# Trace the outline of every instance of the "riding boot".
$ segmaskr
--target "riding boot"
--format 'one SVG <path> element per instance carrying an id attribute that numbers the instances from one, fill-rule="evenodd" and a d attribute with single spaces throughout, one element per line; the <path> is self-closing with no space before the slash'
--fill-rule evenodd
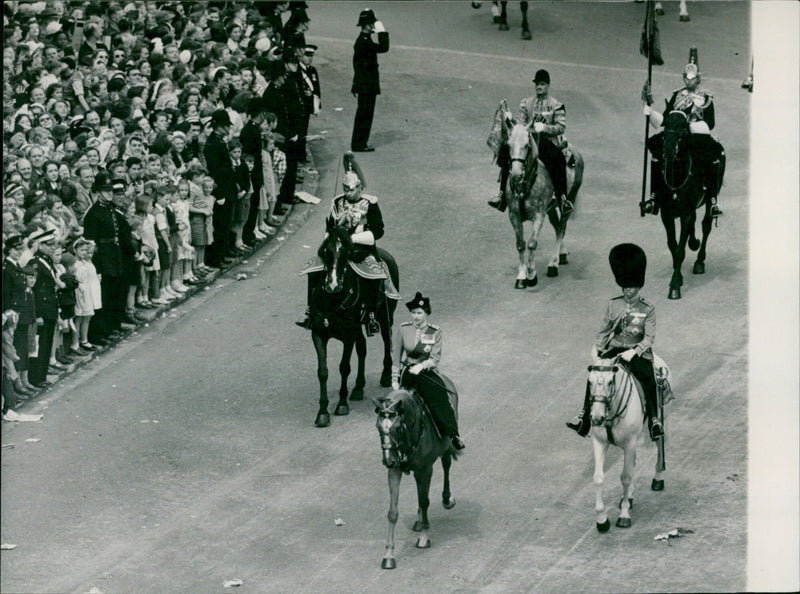
<path id="1" fill-rule="evenodd" d="M 492 200 L 488 201 L 488 205 L 502 212 L 506 211 L 507 205 L 506 193 L 505 191 L 507 184 L 510 171 L 508 167 L 501 167 L 500 176 L 500 189 L 496 198 Z"/>
<path id="2" fill-rule="evenodd" d="M 662 180 L 661 165 L 660 161 L 656 159 L 651 159 L 650 195 L 649 200 L 646 201 L 643 208 L 643 213 L 656 215 L 658 214 L 660 205 L 658 199 L 660 192 Z"/>
<path id="3" fill-rule="evenodd" d="M 711 204 L 711 208 L 710 213 L 713 218 L 717 218 L 723 214 L 717 203 L 718 198 L 717 195 L 721 185 L 725 165 L 724 160 L 724 151 L 720 157 L 712 162 L 709 168 L 710 172 L 708 182 L 709 194 L 708 198 Z"/>
<path id="4" fill-rule="evenodd" d="M 657 404 L 657 395 L 646 388 L 645 387 L 646 392 L 645 397 L 646 409 L 646 414 L 648 418 L 648 423 L 651 440 L 655 441 L 664 436 L 664 429 L 662 424 L 658 417 Z"/>
<path id="5" fill-rule="evenodd" d="M 590 392 L 588 382 L 587 383 L 586 391 L 583 409 L 579 415 L 572 421 L 566 423 L 566 426 L 576 431 L 580 437 L 584 437 L 588 435 L 591 425 L 591 421 L 590 417 L 591 413 L 590 396 Z"/>
<path id="6" fill-rule="evenodd" d="M 321 273 L 312 273 L 307 275 L 308 277 L 307 292 L 307 306 L 303 316 L 299 319 L 295 321 L 295 324 L 302 328 L 307 329 L 311 329 L 311 308 L 313 292 L 318 285 L 321 277 Z"/>
<path id="7" fill-rule="evenodd" d="M 380 280 L 370 280 L 365 283 L 365 290 L 364 303 L 367 316 L 365 326 L 367 336 L 372 336 L 381 332 L 381 328 L 376 315 L 380 284 Z"/>

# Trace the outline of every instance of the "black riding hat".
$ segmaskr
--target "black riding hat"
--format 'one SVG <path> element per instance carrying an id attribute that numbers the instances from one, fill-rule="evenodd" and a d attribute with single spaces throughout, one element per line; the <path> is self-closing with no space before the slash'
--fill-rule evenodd
<path id="1" fill-rule="evenodd" d="M 635 244 L 631 243 L 624 243 L 614 246 L 609 253 L 609 262 L 616 281 L 620 287 L 625 288 L 644 287 L 646 265 L 646 255 L 642 248 Z"/>
<path id="2" fill-rule="evenodd" d="M 420 292 L 416 292 L 414 298 L 410 301 L 405 304 L 409 311 L 420 308 L 428 315 L 432 314 L 431 313 L 431 309 L 430 302 L 429 298 L 423 296 Z"/>
<path id="3" fill-rule="evenodd" d="M 537 83 L 542 82 L 550 85 L 550 76 L 548 70 L 541 69 L 536 72 L 532 82 Z"/>

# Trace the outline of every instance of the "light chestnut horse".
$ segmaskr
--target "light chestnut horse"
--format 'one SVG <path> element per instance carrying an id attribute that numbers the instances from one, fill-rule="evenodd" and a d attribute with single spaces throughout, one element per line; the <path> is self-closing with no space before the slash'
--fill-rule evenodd
<path id="1" fill-rule="evenodd" d="M 595 469 L 593 478 L 596 492 L 595 512 L 597 531 L 607 532 L 610 526 L 602 497 L 605 459 L 609 445 L 620 447 L 625 454 L 620 478 L 623 489 L 619 516 L 616 523 L 617 527 L 626 528 L 631 526 L 630 510 L 633 503 L 633 479 L 635 468 L 637 448 L 640 444 L 645 433 L 646 421 L 638 386 L 630 372 L 619 364 L 616 359 L 601 360 L 601 364 L 589 365 L 589 383 L 591 399 L 591 416 Z M 650 487 L 657 492 L 664 489 L 664 474 L 665 468 L 663 438 L 659 445 L 655 476 Z"/>
<path id="2" fill-rule="evenodd" d="M 535 286 L 538 282 L 534 259 L 540 233 L 544 220 L 548 218 L 555 231 L 556 243 L 554 252 L 548 265 L 547 277 L 558 277 L 558 266 L 568 264 L 568 255 L 564 242 L 567 224 L 570 214 L 563 214 L 554 195 L 553 183 L 545 166 L 539 158 L 537 142 L 530 126 L 511 119 L 503 119 L 503 132 L 509 146 L 511 165 L 508 186 L 508 216 L 515 233 L 517 250 L 519 255 L 519 266 L 515 284 L 516 290 Z M 570 146 L 575 165 L 567 168 L 567 197 L 574 205 L 583 180 L 584 162 L 580 153 Z M 525 221 L 532 221 L 532 233 L 525 242 L 523 225 Z"/>
<path id="3" fill-rule="evenodd" d="M 399 514 L 398 509 L 400 485 L 403 473 L 413 472 L 417 486 L 418 514 L 413 530 L 421 533 L 416 544 L 417 548 L 430 548 L 428 510 L 430 502 L 429 492 L 434 464 L 440 457 L 444 473 L 442 504 L 445 509 L 451 509 L 456 503 L 450 492 L 449 472 L 452 460 L 457 456 L 449 437 L 440 435 L 437 431 L 429 413 L 425 411 L 419 397 L 401 387 L 380 399 L 372 399 L 376 407 L 377 419 L 376 423 L 381 439 L 383 465 L 387 466 L 390 495 L 390 505 L 388 513 L 388 531 L 385 554 L 382 563 L 382 569 L 393 569 L 397 566 L 394 554 L 394 533 Z M 443 375 L 451 394 L 451 400 L 457 413 L 457 396 L 452 382 Z"/>

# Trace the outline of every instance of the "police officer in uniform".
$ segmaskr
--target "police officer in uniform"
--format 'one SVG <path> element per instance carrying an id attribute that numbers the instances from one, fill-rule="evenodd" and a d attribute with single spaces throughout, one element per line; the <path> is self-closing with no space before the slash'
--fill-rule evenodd
<path id="1" fill-rule="evenodd" d="M 351 150 L 357 152 L 371 152 L 375 149 L 368 144 L 377 96 L 380 92 L 379 68 L 377 54 L 389 52 L 389 34 L 371 9 L 365 9 L 360 13 L 357 25 L 362 30 L 354 44 L 353 66 L 354 76 L 350 92 L 357 97 L 358 102 L 351 140 Z M 378 39 L 377 43 L 372 40 L 371 33 L 377 33 Z"/>
<path id="2" fill-rule="evenodd" d="M 401 324 L 394 355 L 394 364 L 392 368 L 392 387 L 397 390 L 401 385 L 415 390 L 427 405 L 436 424 L 442 434 L 451 438 L 454 449 L 461 450 L 466 446 L 460 438 L 455 412 L 451 406 L 445 381 L 437 371 L 442 352 L 442 331 L 438 326 L 428 323 L 427 318 L 431 312 L 430 299 L 417 292 L 414 298 L 405 304 L 412 316 L 412 320 Z"/>
<path id="3" fill-rule="evenodd" d="M 227 140 L 232 125 L 229 114 L 223 109 L 214 111 L 211 115 L 211 121 L 212 133 L 209 137 L 204 147 L 204 154 L 208 170 L 216 185 L 213 192 L 215 199 L 213 210 L 213 242 L 207 252 L 208 263 L 212 266 L 221 268 L 229 264 L 237 254 L 232 253 L 231 235 L 232 213 L 233 205 L 238 195 L 238 191 L 235 174 L 230 156 Z"/>
<path id="4" fill-rule="evenodd" d="M 555 193 L 563 214 L 569 214 L 575 206 L 566 197 L 567 190 L 566 161 L 563 151 L 567 144 L 564 136 L 566 128 L 566 113 L 565 106 L 555 98 L 549 96 L 550 76 L 547 70 L 541 69 L 536 72 L 533 81 L 537 94 L 522 100 L 517 120 L 525 124 L 531 124 L 537 139 L 539 158 L 547 169 L 553 183 Z M 507 198 L 505 194 L 511 164 L 508 144 L 504 143 L 500 148 L 497 161 L 501 169 L 500 182 L 500 190 L 496 198 L 487 203 L 492 207 L 504 212 L 507 205 Z"/>
<path id="5" fill-rule="evenodd" d="M 700 170 L 706 172 L 706 197 L 712 203 L 711 216 L 717 217 L 723 214 L 717 204 L 717 194 L 722 182 L 725 166 L 725 158 L 723 146 L 709 134 L 715 125 L 715 117 L 713 95 L 705 89 L 700 87 L 701 79 L 699 68 L 697 48 L 691 47 L 689 60 L 683 71 L 683 87 L 674 91 L 662 114 L 652 109 L 653 99 L 649 86 L 645 84 L 642 95 L 645 102 L 644 115 L 650 117 L 650 123 L 659 128 L 665 116 L 676 110 L 684 112 L 688 118 L 690 130 L 690 144 L 693 156 L 700 160 Z M 653 181 L 660 184 L 660 177 L 655 173 L 660 170 L 656 164 L 661 158 L 663 131 L 648 138 L 648 147 L 653 157 Z"/>
<path id="6" fill-rule="evenodd" d="M 378 261 L 376 241 L 384 235 L 384 225 L 381 212 L 375 196 L 362 193 L 363 185 L 356 171 L 348 171 L 343 178 L 343 193 L 335 197 L 332 203 L 331 212 L 327 220 L 327 225 L 346 228 L 354 247 L 350 257 L 354 262 L 363 262 L 366 268 L 383 269 L 388 276 L 387 267 Z M 375 315 L 382 285 L 380 279 L 362 279 L 366 288 L 363 298 L 366 311 L 366 332 L 369 337 L 380 332 L 380 325 Z M 321 272 L 309 274 L 308 305 L 304 318 L 296 323 L 303 328 L 310 328 L 312 296 L 314 289 L 318 287 L 323 276 Z"/>
<path id="7" fill-rule="evenodd" d="M 639 295 L 639 291 L 644 284 L 646 265 L 646 256 L 642 248 L 634 244 L 626 243 L 614 246 L 609 253 L 609 262 L 616 281 L 623 291 L 623 295 L 611 299 L 606 309 L 603 323 L 591 352 L 593 360 L 615 358 L 618 354 L 620 360 L 640 382 L 645 393 L 646 415 L 649 424 L 651 439 L 656 440 L 664 435 L 663 427 L 657 415 L 657 391 L 653 360 L 652 346 L 654 342 L 656 325 L 655 309 L 652 303 Z M 583 412 L 573 421 L 566 425 L 585 437 L 591 428 L 590 411 L 591 407 L 589 386 L 587 382 Z"/>

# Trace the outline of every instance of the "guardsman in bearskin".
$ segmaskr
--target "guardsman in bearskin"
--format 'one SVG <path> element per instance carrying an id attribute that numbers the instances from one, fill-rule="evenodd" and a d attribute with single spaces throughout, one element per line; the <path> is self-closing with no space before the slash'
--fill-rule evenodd
<path id="1" fill-rule="evenodd" d="M 638 294 L 644 284 L 646 265 L 646 254 L 637 244 L 625 243 L 612 248 L 609 255 L 609 262 L 617 284 L 623 289 L 623 294 L 610 300 L 606 309 L 603 323 L 591 352 L 593 360 L 614 358 L 618 356 L 620 360 L 640 382 L 644 391 L 646 407 L 645 414 L 648 420 L 651 438 L 655 440 L 664 435 L 663 427 L 657 415 L 657 386 L 653 363 L 652 347 L 655 339 L 656 321 L 654 305 Z M 590 412 L 591 407 L 589 386 L 587 382 L 583 412 L 573 421 L 566 425 L 585 437 L 591 428 Z"/>
<path id="2" fill-rule="evenodd" d="M 699 68 L 697 47 L 691 47 L 689 60 L 683 71 L 683 87 L 674 91 L 671 97 L 666 103 L 665 109 L 662 114 L 652 109 L 653 99 L 649 85 L 645 84 L 642 95 L 645 102 L 644 115 L 650 117 L 650 123 L 657 127 L 661 126 L 665 116 L 675 110 L 684 112 L 688 118 L 690 130 L 690 144 L 693 156 L 701 161 L 701 171 L 706 172 L 705 185 L 707 189 L 707 199 L 712 202 L 711 214 L 713 218 L 723 214 L 717 205 L 717 194 L 721 186 L 725 167 L 725 156 L 723 146 L 709 134 L 715 125 L 715 116 L 713 96 L 709 91 L 700 87 L 701 79 Z M 648 147 L 653 155 L 654 164 L 653 171 L 659 170 L 654 163 L 661 160 L 662 140 L 662 133 L 658 133 L 648 139 Z"/>
<path id="3" fill-rule="evenodd" d="M 350 258 L 354 262 L 358 263 L 361 270 L 372 271 L 374 278 L 361 277 L 365 288 L 363 299 L 366 312 L 366 330 L 368 337 L 380 332 L 380 325 L 376 316 L 376 311 L 381 289 L 381 280 L 391 283 L 387 267 L 377 259 L 376 241 L 384 235 L 384 224 L 377 197 L 362 193 L 363 185 L 359 176 L 354 170 L 346 172 L 343 181 L 343 193 L 335 197 L 332 202 L 331 212 L 326 222 L 329 227 L 343 227 L 349 232 L 353 247 Z M 311 297 L 314 290 L 320 284 L 322 273 L 309 273 L 308 307 L 304 318 L 296 323 L 301 327 L 310 328 L 310 307 L 313 301 Z M 386 287 L 391 292 L 396 293 L 392 287 Z M 315 264 L 311 262 L 306 269 Z"/>
<path id="4" fill-rule="evenodd" d="M 548 70 L 541 69 L 536 72 L 533 82 L 535 86 L 536 94 L 521 101 L 520 110 L 516 119 L 527 125 L 531 125 L 537 139 L 539 158 L 546 167 L 552 181 L 556 197 L 563 214 L 569 214 L 575 206 L 567 198 L 567 176 L 566 172 L 567 162 L 564 151 L 568 145 L 565 136 L 566 126 L 566 110 L 564 104 L 549 95 L 550 77 Z M 500 176 L 501 187 L 498 196 L 487 204 L 503 212 L 507 205 L 507 198 L 505 194 L 511 164 L 508 144 L 504 142 L 498 150 L 497 163 L 501 169 Z M 574 160 L 570 159 L 570 165 L 574 165 Z"/>
<path id="5" fill-rule="evenodd" d="M 442 332 L 439 326 L 428 323 L 427 319 L 431 312 L 430 299 L 417 292 L 414 298 L 405 304 L 412 316 L 412 321 L 401 323 L 393 359 L 392 376 L 392 386 L 395 390 L 402 386 L 415 389 L 427 406 L 433 419 L 442 435 L 449 437 L 455 450 L 463 450 L 465 446 L 459 435 L 456 414 L 450 402 L 446 381 L 437 370 L 442 352 Z"/>

